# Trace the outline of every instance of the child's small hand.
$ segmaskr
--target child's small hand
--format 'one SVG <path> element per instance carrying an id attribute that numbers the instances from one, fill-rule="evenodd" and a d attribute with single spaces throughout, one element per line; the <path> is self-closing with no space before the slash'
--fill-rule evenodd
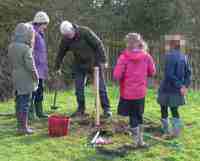
<path id="1" fill-rule="evenodd" d="M 159 82 L 157 80 L 153 80 L 153 85 L 154 89 L 158 89 L 159 87 Z"/>
<path id="2" fill-rule="evenodd" d="M 33 71 L 32 74 L 33 80 L 37 81 L 38 80 L 38 76 L 37 72 Z"/>
<path id="3" fill-rule="evenodd" d="M 187 92 L 187 88 L 184 86 L 182 86 L 180 90 L 181 94 L 181 95 L 185 96 Z"/>

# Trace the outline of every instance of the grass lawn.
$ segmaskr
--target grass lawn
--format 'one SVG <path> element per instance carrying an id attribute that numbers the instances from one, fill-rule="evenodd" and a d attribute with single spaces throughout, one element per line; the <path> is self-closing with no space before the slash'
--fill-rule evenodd
<path id="1" fill-rule="evenodd" d="M 73 119 L 71 125 L 69 135 L 65 137 L 53 138 L 48 137 L 47 120 L 34 121 L 31 125 L 33 127 L 37 130 L 36 133 L 30 136 L 22 136 L 16 135 L 16 122 L 14 116 L 0 116 L 0 161 L 200 161 L 200 98 L 200 93 L 198 92 L 190 91 L 187 97 L 187 105 L 180 109 L 181 116 L 184 122 L 184 127 L 183 132 L 180 138 L 171 140 L 164 140 L 156 136 L 160 128 L 160 116 L 159 107 L 156 101 L 156 93 L 154 90 L 150 90 L 146 99 L 145 115 L 145 140 L 152 146 L 148 149 L 138 149 L 136 150 L 124 147 L 124 144 L 131 143 L 131 136 L 125 133 L 113 130 L 119 124 L 128 125 L 128 119 L 117 116 L 116 112 L 118 100 L 118 91 L 116 87 L 109 86 L 109 95 L 112 107 L 113 115 L 113 120 L 104 120 L 103 123 L 106 129 L 113 132 L 112 138 L 113 144 L 94 148 L 89 143 L 91 134 L 93 130 L 93 124 L 94 120 L 92 114 L 94 117 L 94 99 L 92 91 L 88 87 L 86 90 L 87 111 L 91 116 L 89 120 Z M 56 112 L 68 115 L 75 111 L 76 107 L 76 102 L 73 89 L 65 92 L 59 92 L 57 103 L 60 107 Z M 54 113 L 50 109 L 50 107 L 53 102 L 53 93 L 46 93 L 44 103 L 45 111 L 49 113 Z M 10 101 L 0 104 L 0 112 L 14 112 L 14 103 L 12 99 Z"/>

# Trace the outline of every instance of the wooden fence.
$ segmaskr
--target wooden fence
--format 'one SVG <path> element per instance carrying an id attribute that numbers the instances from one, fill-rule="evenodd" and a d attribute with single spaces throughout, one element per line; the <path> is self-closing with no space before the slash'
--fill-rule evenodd
<path id="1" fill-rule="evenodd" d="M 103 40 L 106 48 L 108 60 L 109 62 L 109 67 L 106 72 L 105 76 L 107 81 L 108 80 L 113 80 L 112 73 L 113 69 L 115 65 L 120 52 L 125 46 L 124 42 L 123 44 L 123 38 L 124 40 L 125 33 L 119 32 L 121 33 L 115 33 L 115 34 L 104 32 L 98 33 Z M 194 40 L 188 40 L 185 48 L 185 52 L 188 56 L 190 64 L 192 68 L 192 81 L 191 88 L 192 88 L 196 90 L 200 89 L 200 47 L 199 45 L 200 43 Z M 146 42 L 148 42 L 149 50 L 150 54 L 152 55 L 156 64 L 157 74 L 155 78 L 154 79 L 158 81 L 162 80 L 163 76 L 164 62 L 164 54 L 165 52 L 164 47 L 164 43 L 162 39 L 162 38 L 159 40 L 150 40 Z"/>

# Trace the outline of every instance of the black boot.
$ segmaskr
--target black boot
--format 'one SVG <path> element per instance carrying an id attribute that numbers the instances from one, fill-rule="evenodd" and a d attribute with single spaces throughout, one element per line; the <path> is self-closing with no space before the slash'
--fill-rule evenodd
<path id="1" fill-rule="evenodd" d="M 48 118 L 48 115 L 44 114 L 43 111 L 42 101 L 38 101 L 40 102 L 35 102 L 35 106 L 36 114 L 39 118 Z"/>
<path id="2" fill-rule="evenodd" d="M 31 102 L 30 110 L 29 108 L 28 118 L 30 121 L 33 120 L 37 120 L 38 118 L 36 115 L 36 111 L 35 106 L 33 102 L 33 99 Z"/>
<path id="3" fill-rule="evenodd" d="M 72 117 L 81 117 L 85 115 L 85 109 L 83 108 L 77 108 L 79 109 L 75 111 L 71 116 Z"/>
<path id="4" fill-rule="evenodd" d="M 111 118 L 112 116 L 112 112 L 109 110 L 105 110 L 103 116 L 105 118 Z"/>
<path id="5" fill-rule="evenodd" d="M 76 111 L 70 116 L 72 117 L 80 117 L 85 115 L 85 102 L 84 98 L 83 100 L 79 98 L 78 100 L 77 98 L 78 107 Z"/>

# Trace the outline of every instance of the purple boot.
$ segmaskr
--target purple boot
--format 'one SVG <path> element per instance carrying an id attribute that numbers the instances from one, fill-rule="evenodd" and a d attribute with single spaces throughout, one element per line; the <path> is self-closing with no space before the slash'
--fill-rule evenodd
<path id="1" fill-rule="evenodd" d="M 172 128 L 173 126 L 172 130 L 172 134 L 174 137 L 178 137 L 180 134 L 183 127 L 181 120 L 178 118 L 173 118 L 172 121 Z"/>
<path id="2" fill-rule="evenodd" d="M 17 125 L 16 123 L 17 127 L 17 132 L 21 131 L 22 127 L 21 124 L 22 126 L 21 122 L 20 113 L 18 112 L 16 112 L 16 117 Z"/>
<path id="3" fill-rule="evenodd" d="M 30 128 L 28 126 L 28 113 L 26 112 L 19 112 L 20 127 L 18 129 L 18 133 L 23 134 L 32 134 L 35 132 Z"/>

